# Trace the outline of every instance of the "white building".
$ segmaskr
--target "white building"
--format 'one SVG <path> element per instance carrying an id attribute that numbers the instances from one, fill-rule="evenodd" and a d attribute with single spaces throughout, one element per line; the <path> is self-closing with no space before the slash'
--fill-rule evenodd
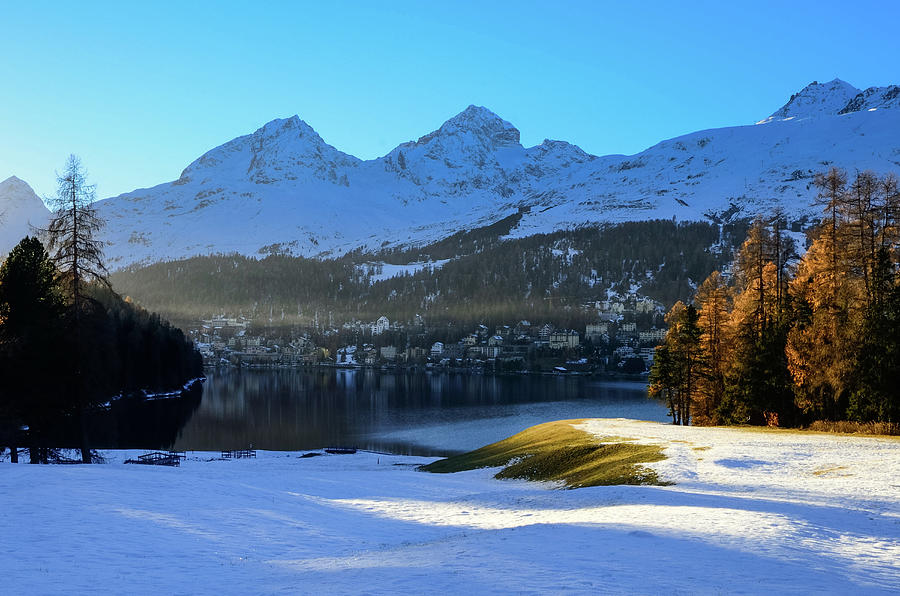
<path id="1" fill-rule="evenodd" d="M 551 333 L 549 337 L 549 345 L 550 349 L 558 349 L 575 348 L 580 345 L 580 339 L 579 335 L 576 331 L 568 330 L 559 330 Z"/>
<path id="2" fill-rule="evenodd" d="M 379 335 L 387 331 L 390 327 L 390 323 L 389 319 L 385 316 L 380 316 L 371 326 L 371 331 L 372 335 Z"/>
<path id="3" fill-rule="evenodd" d="M 641 343 L 658 345 L 665 340 L 666 333 L 666 329 L 659 329 L 653 328 L 646 331 L 641 331 L 639 334 L 639 340 Z"/>
<path id="4" fill-rule="evenodd" d="M 539 336 L 540 340 L 545 341 L 549 341 L 550 335 L 554 332 L 554 327 L 548 323 L 542 326 L 539 331 Z"/>

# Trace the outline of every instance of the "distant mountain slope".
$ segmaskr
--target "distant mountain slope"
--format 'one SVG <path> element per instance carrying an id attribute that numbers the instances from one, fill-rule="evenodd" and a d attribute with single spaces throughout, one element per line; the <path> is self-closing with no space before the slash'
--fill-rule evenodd
<path id="1" fill-rule="evenodd" d="M 50 217 L 50 212 L 28 184 L 13 175 L 0 183 L 0 258 L 7 253 L 26 235 L 34 235 L 33 227 L 45 227 Z"/>
<path id="2" fill-rule="evenodd" d="M 860 93 L 859 89 L 839 79 L 835 79 L 827 83 L 821 84 L 814 82 L 792 96 L 784 106 L 760 123 L 764 123 L 773 120 L 784 120 L 796 118 L 805 118 L 829 116 L 839 113 L 850 101 Z"/>
<path id="3" fill-rule="evenodd" d="M 900 86 L 894 85 L 886 87 L 871 87 L 858 94 L 843 107 L 838 113 L 843 114 L 859 111 L 874 111 L 880 109 L 887 109 L 900 107 Z"/>
<path id="4" fill-rule="evenodd" d="M 896 86 L 861 90 L 838 80 L 808 85 L 772 115 L 756 124 L 702 131 L 667 140 L 633 156 L 593 156 L 566 142 L 548 140 L 530 149 L 521 145 L 517 128 L 483 107 L 471 106 L 416 141 L 401 144 L 382 158 L 364 161 L 336 150 L 298 117 L 272 121 L 250 135 L 239 137 L 206 153 L 186 168 L 178 180 L 107 199 L 97 204 L 107 225 L 108 255 L 112 267 L 214 253 L 236 252 L 247 255 L 280 253 L 316 257 L 337 256 L 361 247 L 367 251 L 431 244 L 468 229 L 482 227 L 517 213 L 522 216 L 508 236 L 518 237 L 600 223 L 656 219 L 699 220 L 749 216 L 781 206 L 794 222 L 810 216 L 813 175 L 832 166 L 881 172 L 900 170 L 900 92 Z"/>

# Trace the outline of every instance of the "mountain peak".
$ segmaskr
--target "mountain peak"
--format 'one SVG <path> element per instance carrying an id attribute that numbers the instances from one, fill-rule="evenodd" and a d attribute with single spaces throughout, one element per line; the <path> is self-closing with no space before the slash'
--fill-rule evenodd
<path id="1" fill-rule="evenodd" d="M 487 123 L 495 121 L 505 122 L 496 114 L 489 109 L 481 106 L 470 104 L 467 108 L 452 118 L 447 122 L 454 122 L 466 124 L 470 124 L 474 123 L 478 124 Z"/>
<path id="2" fill-rule="evenodd" d="M 186 184 L 194 174 L 204 171 L 228 171 L 232 173 L 243 172 L 248 180 L 258 183 L 273 183 L 292 175 L 291 171 L 301 166 L 309 166 L 317 178 L 337 180 L 336 167 L 353 167 L 360 161 L 356 158 L 345 154 L 328 145 L 314 129 L 296 115 L 287 118 L 271 120 L 251 134 L 239 137 L 207 152 L 188 166 L 183 172 L 177 183 Z"/>
<path id="3" fill-rule="evenodd" d="M 11 191 L 24 191 L 34 195 L 33 189 L 24 181 L 14 175 L 0 182 L 0 192 L 7 193 Z"/>
<path id="4" fill-rule="evenodd" d="M 316 131 L 296 114 L 290 117 L 282 119 L 274 119 L 264 125 L 256 131 L 253 135 L 268 138 L 283 136 L 288 136 L 296 138 L 307 138 L 313 141 L 324 142 Z"/>
<path id="5" fill-rule="evenodd" d="M 482 106 L 470 105 L 464 110 L 448 120 L 436 131 L 422 137 L 418 140 L 418 144 L 429 143 L 433 138 L 468 135 L 474 135 L 485 144 L 496 146 L 518 145 L 520 141 L 520 133 L 512 124 L 502 119 L 490 110 Z"/>
<path id="6" fill-rule="evenodd" d="M 831 81 L 824 83 L 812 82 L 797 93 L 793 94 L 785 105 L 759 124 L 777 120 L 784 120 L 819 117 L 837 114 L 852 99 L 859 94 L 860 90 L 840 79 L 836 78 Z"/>
<path id="7" fill-rule="evenodd" d="M 34 235 L 35 231 L 32 226 L 40 228 L 46 225 L 50 212 L 33 190 L 29 184 L 14 175 L 0 182 L 0 254 L 6 254 L 24 235 Z"/>

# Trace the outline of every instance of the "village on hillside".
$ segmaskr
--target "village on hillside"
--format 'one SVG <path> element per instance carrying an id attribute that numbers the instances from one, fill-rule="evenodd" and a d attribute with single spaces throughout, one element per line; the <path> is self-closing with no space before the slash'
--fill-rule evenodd
<path id="1" fill-rule="evenodd" d="M 483 324 L 470 328 L 448 325 L 431 325 L 419 314 L 409 321 L 391 321 L 384 315 L 373 321 L 352 320 L 339 325 L 314 325 L 308 328 L 288 328 L 262 324 L 248 317 L 218 315 L 196 322 L 187 329 L 203 355 L 207 367 L 288 368 L 314 366 L 353 368 L 362 367 L 464 369 L 483 372 L 537 372 L 563 374 L 611 373 L 636 375 L 645 374 L 652 364 L 654 349 L 664 340 L 663 305 L 647 298 L 628 296 L 583 304 L 581 309 L 595 314 L 594 321 L 579 329 L 558 328 L 550 323 L 521 320 L 491 327 Z"/>

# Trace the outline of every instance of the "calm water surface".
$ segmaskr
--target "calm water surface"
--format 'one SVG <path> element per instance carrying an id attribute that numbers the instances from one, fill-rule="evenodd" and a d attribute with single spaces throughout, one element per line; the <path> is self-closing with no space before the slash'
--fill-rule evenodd
<path id="1" fill-rule="evenodd" d="M 369 370 L 328 370 L 309 371 L 291 370 L 275 371 L 229 370 L 212 373 L 205 384 L 202 403 L 182 431 L 175 448 L 193 450 L 237 449 L 249 447 L 273 450 L 300 450 L 342 445 L 401 454 L 439 456 L 470 450 L 507 437 L 535 424 L 553 420 L 590 417 L 623 417 L 666 422 L 666 409 L 648 398 L 644 383 L 599 381 L 588 377 L 537 376 L 495 376 L 424 372 L 400 373 Z"/>

